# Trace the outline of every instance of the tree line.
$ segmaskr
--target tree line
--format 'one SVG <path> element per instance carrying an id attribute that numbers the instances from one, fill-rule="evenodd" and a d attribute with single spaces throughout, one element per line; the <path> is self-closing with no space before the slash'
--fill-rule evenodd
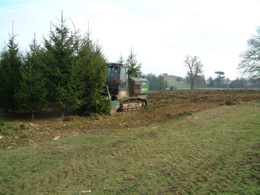
<path id="1" fill-rule="evenodd" d="M 221 71 L 216 71 L 217 76 L 214 80 L 211 76 L 208 80 L 207 84 L 204 77 L 202 74 L 203 65 L 198 56 L 185 56 L 184 64 L 187 69 L 187 74 L 186 81 L 190 84 L 190 88 L 193 89 L 197 87 L 233 88 L 260 88 L 260 27 L 258 27 L 256 31 L 256 35 L 252 36 L 247 42 L 248 48 L 247 50 L 241 53 L 240 58 L 241 56 L 241 61 L 238 67 L 248 78 L 247 80 L 243 78 L 234 80 L 235 81 L 230 81 L 229 79 L 225 79 L 225 73 Z"/>
<path id="2" fill-rule="evenodd" d="M 83 36 L 79 35 L 79 31 L 72 31 L 66 24 L 66 19 L 61 18 L 56 24 L 52 24 L 52 29 L 47 38 L 43 37 L 43 47 L 40 46 L 35 38 L 29 46 L 29 50 L 24 54 L 20 51 L 14 35 L 10 35 L 7 45 L 0 54 L 0 108 L 8 112 L 22 112 L 31 113 L 33 120 L 35 113 L 42 110 L 47 107 L 60 110 L 62 117 L 66 111 L 76 111 L 80 113 L 88 114 L 93 112 L 104 113 L 108 113 L 110 109 L 110 103 L 100 96 L 100 91 L 104 84 L 106 79 L 107 63 L 100 46 L 91 40 L 89 34 Z"/>
<path id="3" fill-rule="evenodd" d="M 260 81 L 259 79 L 249 78 L 248 79 L 242 78 L 238 78 L 234 80 L 230 80 L 230 79 L 225 77 L 225 73 L 222 71 L 217 71 L 215 72 L 216 76 L 215 78 L 210 77 L 206 80 L 204 76 L 205 75 L 199 75 L 197 76 L 195 81 L 194 82 L 194 88 L 260 88 Z M 187 76 L 184 80 L 188 83 L 190 83 L 190 78 Z"/>
<path id="4" fill-rule="evenodd" d="M 164 79 L 162 75 L 157 76 L 153 74 L 150 74 L 142 76 L 147 79 L 149 82 L 149 89 L 152 90 L 163 90 L 167 87 L 167 83 L 168 82 L 164 81 Z"/>

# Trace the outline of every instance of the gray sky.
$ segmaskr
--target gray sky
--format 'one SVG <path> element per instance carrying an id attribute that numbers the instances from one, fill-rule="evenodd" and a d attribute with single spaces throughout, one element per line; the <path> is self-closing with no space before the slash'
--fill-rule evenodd
<path id="1" fill-rule="evenodd" d="M 186 55 L 199 56 L 204 66 L 204 74 L 207 79 L 210 76 L 215 77 L 215 71 L 224 71 L 227 78 L 234 79 L 241 76 L 237 68 L 240 61 L 239 54 L 247 48 L 246 41 L 256 32 L 256 28 L 260 25 L 260 0 L 140 0 L 22 0 L 0 0 L 0 22 L 1 26 L 0 37 L 0 44 L 1 52 L 8 39 L 8 34 L 12 34 L 12 22 L 14 19 L 14 31 L 17 35 L 16 40 L 23 52 L 27 49 L 33 38 L 35 32 L 38 43 L 42 41 L 43 36 L 47 37 L 50 29 L 50 21 L 57 22 L 56 18 L 60 18 L 61 9 L 64 13 L 64 17 L 69 18 L 73 21 L 77 29 L 80 29 L 82 34 L 88 31 L 88 20 L 92 39 L 98 42 L 102 46 L 104 54 L 110 62 L 114 62 L 118 60 L 121 54 L 126 60 L 131 48 L 136 52 L 138 61 L 142 63 L 142 72 L 146 74 L 153 73 L 157 75 L 166 73 L 184 77 L 187 71 L 184 65 L 184 59 Z M 68 25 L 72 27 L 68 19 Z"/>

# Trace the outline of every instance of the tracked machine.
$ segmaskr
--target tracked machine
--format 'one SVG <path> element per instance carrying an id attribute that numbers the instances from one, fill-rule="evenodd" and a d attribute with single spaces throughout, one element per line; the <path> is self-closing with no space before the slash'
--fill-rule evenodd
<path id="1" fill-rule="evenodd" d="M 106 86 L 102 88 L 102 95 L 106 97 L 110 101 L 112 102 L 112 106 L 110 114 L 114 114 L 118 111 L 123 111 L 136 110 L 147 106 L 147 99 L 149 92 L 149 83 L 147 79 L 143 78 L 136 77 L 132 77 L 130 72 L 127 67 L 121 64 L 113 63 L 106 64 L 108 68 L 107 75 Z"/>

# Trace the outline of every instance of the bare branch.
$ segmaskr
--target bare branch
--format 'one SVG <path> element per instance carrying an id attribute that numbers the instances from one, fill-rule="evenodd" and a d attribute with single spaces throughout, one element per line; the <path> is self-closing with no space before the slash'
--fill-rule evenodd
<path id="1" fill-rule="evenodd" d="M 185 58 L 184 63 L 185 65 L 188 69 L 188 73 L 187 73 L 190 79 L 190 83 L 191 89 L 194 89 L 195 82 L 200 73 L 202 73 L 202 68 L 203 66 L 201 62 L 197 56 L 192 57 L 187 55 Z"/>
<path id="2" fill-rule="evenodd" d="M 253 78 L 258 79 L 260 79 L 260 27 L 256 30 L 258 34 L 254 36 L 250 39 L 247 42 L 249 48 L 240 55 L 240 56 L 242 59 L 238 67 L 243 70 L 244 74 L 247 74 Z"/>

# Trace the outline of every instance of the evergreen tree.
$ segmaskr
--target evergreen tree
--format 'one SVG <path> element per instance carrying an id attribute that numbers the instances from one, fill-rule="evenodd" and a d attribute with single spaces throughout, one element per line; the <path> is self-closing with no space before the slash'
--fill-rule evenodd
<path id="1" fill-rule="evenodd" d="M 225 77 L 225 73 L 222 71 L 217 71 L 214 73 L 218 75 L 217 76 L 215 80 L 215 87 L 219 88 L 223 88 L 224 81 Z"/>
<path id="2" fill-rule="evenodd" d="M 77 77 L 76 71 L 76 60 L 78 48 L 78 38 L 76 33 L 72 33 L 68 27 L 65 25 L 65 21 L 62 16 L 59 25 L 53 25 L 55 30 L 50 31 L 49 40 L 44 39 L 44 54 L 45 52 L 44 61 L 46 65 L 46 70 L 45 75 L 47 78 L 47 84 L 49 92 L 48 96 L 48 100 L 52 107 L 56 107 L 60 109 L 63 117 L 65 110 L 74 110 L 80 107 L 79 92 L 76 90 L 78 83 L 74 82 L 76 81 L 75 77 Z"/>
<path id="3" fill-rule="evenodd" d="M 212 77 L 209 77 L 208 82 L 208 87 L 211 88 L 215 87 L 215 82 Z"/>
<path id="4" fill-rule="evenodd" d="M 149 90 L 164 90 L 166 86 L 165 81 L 164 83 L 164 79 L 162 75 L 158 76 L 158 77 L 152 74 L 148 74 L 148 75 L 144 77 L 149 81 Z"/>
<path id="5" fill-rule="evenodd" d="M 130 53 L 126 61 L 126 65 L 132 73 L 130 73 L 134 76 L 136 76 L 139 71 L 140 71 L 141 67 L 141 63 L 138 63 L 137 59 L 136 58 L 137 54 L 134 54 L 133 49 L 132 50 L 131 48 Z"/>
<path id="6" fill-rule="evenodd" d="M 247 82 L 244 78 L 240 78 L 240 80 L 238 77 L 237 79 L 232 81 L 229 86 L 231 88 L 245 88 L 250 86 L 247 86 Z"/>
<path id="7" fill-rule="evenodd" d="M 116 63 L 120 64 L 124 64 L 124 60 L 122 54 L 121 55 L 119 59 Z"/>
<path id="8" fill-rule="evenodd" d="M 15 90 L 18 88 L 21 77 L 21 73 L 20 71 L 22 64 L 22 56 L 19 51 L 18 44 L 15 43 L 15 36 L 10 36 L 8 44 L 6 49 L 1 53 L 0 64 L 0 107 L 6 110 L 10 110 L 14 113 L 17 108 L 18 105 L 14 98 L 15 94 Z"/>
<path id="9" fill-rule="evenodd" d="M 165 84 L 164 79 L 162 75 L 159 75 L 158 80 L 158 86 L 159 84 L 158 89 L 160 90 L 164 90 L 165 88 Z"/>
<path id="10" fill-rule="evenodd" d="M 37 43 L 35 37 L 33 41 L 33 42 L 30 46 L 30 51 L 26 53 L 25 62 L 23 68 L 21 69 L 22 77 L 21 81 L 20 82 L 20 86 L 18 90 L 16 90 L 15 97 L 16 102 L 19 103 L 19 108 L 24 111 L 27 112 L 31 113 L 32 117 L 32 120 L 34 120 L 34 113 L 37 111 L 41 111 L 44 107 L 46 104 L 47 89 L 45 86 L 45 79 L 43 76 L 43 64 L 41 60 L 41 56 L 42 54 L 40 48 L 40 47 Z"/>
<path id="11" fill-rule="evenodd" d="M 195 85 L 196 88 L 202 88 L 206 87 L 206 83 L 205 76 L 203 75 L 199 75 L 196 80 Z"/>
<path id="12" fill-rule="evenodd" d="M 93 43 L 88 34 L 82 41 L 78 57 L 79 83 L 81 83 L 79 91 L 81 91 L 81 101 L 82 99 L 80 111 L 85 114 L 89 114 L 94 112 L 99 113 L 109 113 L 110 109 L 110 103 L 105 98 L 101 97 L 100 91 L 105 84 L 106 78 L 107 69 L 106 65 L 107 63 L 101 51 L 101 47 L 98 45 Z"/>

